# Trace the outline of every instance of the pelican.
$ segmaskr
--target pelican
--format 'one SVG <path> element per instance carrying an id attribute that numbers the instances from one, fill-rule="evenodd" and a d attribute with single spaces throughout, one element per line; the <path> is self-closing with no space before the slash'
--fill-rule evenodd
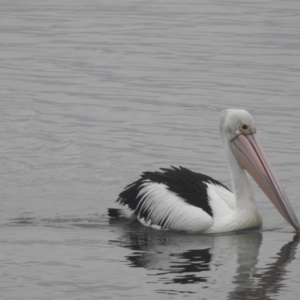
<path id="1" fill-rule="evenodd" d="M 138 221 L 145 226 L 157 229 L 179 231 L 194 234 L 222 233 L 260 227 L 263 222 L 258 211 L 253 190 L 248 177 L 247 172 L 251 175 L 258 185 L 289 224 L 293 226 L 296 231 L 300 232 L 299 224 L 296 215 L 260 145 L 252 117 L 247 111 L 239 109 L 228 109 L 222 111 L 219 125 L 222 141 L 231 175 L 233 192 L 220 182 L 206 175 L 194 172 L 182 167 L 163 168 L 158 172 L 144 172 L 139 179 L 126 187 L 120 194 L 116 202 L 122 205 L 127 209 L 107 209 L 110 217 L 123 216 Z"/>

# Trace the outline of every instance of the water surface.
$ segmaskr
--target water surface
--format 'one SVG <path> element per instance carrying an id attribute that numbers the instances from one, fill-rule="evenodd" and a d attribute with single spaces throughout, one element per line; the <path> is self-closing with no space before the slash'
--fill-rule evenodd
<path id="1" fill-rule="evenodd" d="M 230 179 L 218 131 L 218 119 L 221 110 L 234 107 L 247 109 L 253 115 L 261 142 L 283 184 L 296 213 L 300 218 L 299 189 L 300 87 L 299 82 L 300 60 L 300 4 L 296 1 L 183 1 L 85 1 L 81 3 L 70 1 L 25 1 L 18 3 L 2 0 L 0 13 L 1 27 L 0 62 L 1 93 L 0 106 L 0 197 L 1 299 L 151 299 L 156 296 L 165 299 L 298 299 L 300 269 L 299 238 L 254 184 L 258 205 L 265 224 L 261 230 L 222 235 L 192 236 L 177 233 L 156 231 L 122 220 L 110 220 L 106 215 L 107 207 L 117 207 L 114 202 L 119 192 L 143 171 L 181 165 L 214 177 L 230 187 Z"/>

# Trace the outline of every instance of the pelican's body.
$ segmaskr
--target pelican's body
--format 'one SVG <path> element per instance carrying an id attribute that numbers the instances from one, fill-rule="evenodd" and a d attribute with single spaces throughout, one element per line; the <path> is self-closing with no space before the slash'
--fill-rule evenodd
<path id="1" fill-rule="evenodd" d="M 245 110 L 230 109 L 222 112 L 220 122 L 220 130 L 223 144 L 231 174 L 233 190 L 232 192 L 220 182 L 200 173 L 196 173 L 184 168 L 162 169 L 162 172 L 145 172 L 140 179 L 128 186 L 119 196 L 117 202 L 127 208 L 126 210 L 114 209 L 109 209 L 109 216 L 116 216 L 121 215 L 132 219 L 136 219 L 143 225 L 157 229 L 167 229 L 192 233 L 217 233 L 234 231 L 261 226 L 262 221 L 256 206 L 254 194 L 246 170 L 247 170 L 270 199 L 285 219 L 299 232 L 298 220 L 290 204 L 272 170 L 261 148 L 255 133 L 255 128 L 251 115 Z"/>

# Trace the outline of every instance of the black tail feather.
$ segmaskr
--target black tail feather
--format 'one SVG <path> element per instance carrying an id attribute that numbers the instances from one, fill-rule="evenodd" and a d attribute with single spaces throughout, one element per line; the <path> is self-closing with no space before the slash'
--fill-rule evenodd
<path id="1" fill-rule="evenodd" d="M 122 209 L 110 208 L 108 208 L 108 216 L 114 218 L 121 217 L 122 215 L 121 210 L 122 212 Z"/>

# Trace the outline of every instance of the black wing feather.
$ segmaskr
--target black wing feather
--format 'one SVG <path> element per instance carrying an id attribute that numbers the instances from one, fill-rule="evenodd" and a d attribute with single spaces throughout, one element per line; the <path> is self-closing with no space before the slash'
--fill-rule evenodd
<path id="1" fill-rule="evenodd" d="M 154 172 L 144 172 L 139 179 L 126 187 L 124 191 L 120 193 L 117 202 L 123 205 L 127 205 L 130 209 L 134 210 L 136 215 L 145 219 L 145 220 L 149 219 L 149 212 L 146 210 L 141 211 L 140 201 L 146 201 L 146 199 L 142 200 L 142 196 L 138 196 L 143 183 L 149 181 L 166 185 L 168 189 L 183 199 L 186 203 L 200 208 L 211 216 L 213 215 L 212 210 L 208 202 L 207 187 L 206 183 L 212 183 L 218 185 L 220 185 L 228 190 L 228 188 L 218 181 L 204 174 L 194 172 L 182 167 L 177 168 L 171 166 L 171 168 L 161 168 L 162 172 L 158 171 Z"/>

